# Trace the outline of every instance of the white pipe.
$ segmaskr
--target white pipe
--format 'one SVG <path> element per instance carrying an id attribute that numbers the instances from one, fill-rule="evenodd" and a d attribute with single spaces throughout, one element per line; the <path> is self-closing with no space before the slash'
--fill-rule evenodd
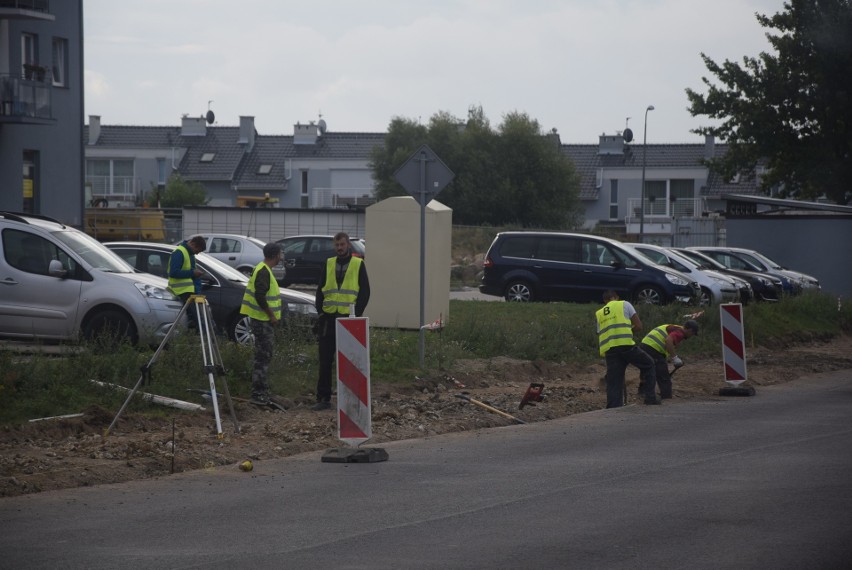
<path id="1" fill-rule="evenodd" d="M 197 411 L 204 410 L 203 406 L 197 404 L 175 399 L 143 392 L 139 392 L 143 399 L 160 405 L 191 411 Z M 90 381 L 100 386 L 120 389 L 126 392 L 132 391 L 127 388 L 113 384 L 100 382 L 101 381 L 91 380 Z"/>

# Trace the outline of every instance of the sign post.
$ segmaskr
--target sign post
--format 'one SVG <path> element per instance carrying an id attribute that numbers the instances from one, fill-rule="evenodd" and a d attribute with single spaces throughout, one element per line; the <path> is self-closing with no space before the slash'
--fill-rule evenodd
<path id="1" fill-rule="evenodd" d="M 394 179 L 402 185 L 406 191 L 418 201 L 421 210 L 420 239 L 420 302 L 419 323 L 420 331 L 419 346 L 420 366 L 424 368 L 425 336 L 425 263 L 426 258 L 425 251 L 426 235 L 425 237 L 426 219 L 425 212 L 426 206 L 441 190 L 453 180 L 454 174 L 427 145 L 423 145 L 413 153 L 393 175 Z"/>

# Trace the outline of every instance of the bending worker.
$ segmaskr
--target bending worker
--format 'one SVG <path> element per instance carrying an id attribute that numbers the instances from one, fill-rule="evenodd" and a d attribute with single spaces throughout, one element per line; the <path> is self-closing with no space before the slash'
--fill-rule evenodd
<path id="1" fill-rule="evenodd" d="M 596 312 L 600 355 L 605 357 L 607 369 L 606 378 L 607 408 L 621 407 L 624 403 L 625 370 L 629 363 L 640 369 L 640 377 L 643 385 L 646 405 L 660 404 L 660 400 L 656 397 L 654 366 L 653 360 L 643 351 L 637 347 L 633 337 L 634 332 L 641 332 L 642 323 L 632 304 L 626 301 L 621 301 L 615 291 L 607 290 L 603 296 L 605 306 Z"/>
<path id="2" fill-rule="evenodd" d="M 661 399 L 672 399 L 672 383 L 667 361 L 671 361 L 675 370 L 683 365 L 683 361 L 676 353 L 676 346 L 685 340 L 698 335 L 699 331 L 699 324 L 694 320 L 687 320 L 684 325 L 666 324 L 658 326 L 649 332 L 642 340 L 641 347 L 654 361 L 656 382 L 660 390 Z M 639 389 L 641 393 L 643 389 L 641 382 Z"/>

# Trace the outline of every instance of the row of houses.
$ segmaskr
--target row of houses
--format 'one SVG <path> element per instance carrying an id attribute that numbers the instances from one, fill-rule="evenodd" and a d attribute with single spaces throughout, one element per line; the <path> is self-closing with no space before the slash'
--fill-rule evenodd
<path id="1" fill-rule="evenodd" d="M 80 227 L 85 206 L 130 207 L 155 205 L 160 192 L 173 172 L 204 186 L 211 206 L 256 206 L 301 209 L 361 207 L 372 202 L 375 184 L 369 165 L 372 149 L 384 143 L 385 133 L 336 132 L 323 119 L 294 125 L 291 135 L 260 134 L 253 116 L 240 116 L 236 126 L 218 126 L 209 115 L 181 117 L 179 124 L 164 126 L 110 125 L 95 115 L 83 118 L 82 1 L 17 0 L 0 4 L 0 189 L 0 208 L 49 215 Z M 599 136 L 596 144 L 560 144 L 563 153 L 574 162 L 581 177 L 581 196 L 587 230 L 601 224 L 621 227 L 627 234 L 672 235 L 683 220 L 709 218 L 725 208 L 721 196 L 727 192 L 750 195 L 757 193 L 755 179 L 724 181 L 710 173 L 701 161 L 724 152 L 725 146 L 710 139 L 698 144 L 635 144 L 617 134 Z M 644 206 L 641 199 L 643 172 L 646 192 Z"/>

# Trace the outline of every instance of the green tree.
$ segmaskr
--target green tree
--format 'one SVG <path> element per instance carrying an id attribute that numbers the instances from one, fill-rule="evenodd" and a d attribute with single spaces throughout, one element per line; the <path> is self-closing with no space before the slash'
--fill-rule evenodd
<path id="1" fill-rule="evenodd" d="M 453 209 L 455 223 L 469 225 L 509 225 L 560 229 L 576 227 L 581 217 L 579 198 L 579 180 L 572 162 L 561 153 L 558 137 L 542 134 L 539 123 L 518 112 L 508 114 L 496 130 L 492 128 L 481 107 L 470 107 L 466 122 L 446 112 L 437 112 L 426 127 L 412 120 L 396 117 L 390 123 L 384 146 L 374 150 L 371 164 L 377 185 L 377 199 L 406 194 L 405 189 L 394 180 L 393 175 L 420 145 L 427 144 L 455 174 L 454 180 L 438 196 L 439 201 Z"/>
<path id="2" fill-rule="evenodd" d="M 761 53 L 758 58 L 744 57 L 742 65 L 726 60 L 721 66 L 702 53 L 702 60 L 719 83 L 701 78 L 708 90 L 704 95 L 687 88 L 692 116 L 705 115 L 722 121 L 721 126 L 696 128 L 695 133 L 715 135 L 729 143 L 725 156 L 710 162 L 710 166 L 727 178 L 739 172 L 751 172 L 764 161 L 768 170 L 761 182 L 764 191 L 778 189 L 783 196 L 811 199 L 824 194 L 838 203 L 847 204 L 852 198 L 852 37 L 852 2 L 848 0 L 791 0 L 784 3 L 784 10 L 771 17 L 755 15 L 762 27 L 777 30 L 776 34 L 767 31 L 767 37 L 776 54 Z"/>
<path id="3" fill-rule="evenodd" d="M 186 206 L 199 206 L 206 205 L 209 201 L 204 186 L 198 182 L 184 180 L 179 174 L 175 173 L 169 177 L 165 186 L 165 190 L 160 197 L 160 205 L 164 208 L 174 208 Z"/>

